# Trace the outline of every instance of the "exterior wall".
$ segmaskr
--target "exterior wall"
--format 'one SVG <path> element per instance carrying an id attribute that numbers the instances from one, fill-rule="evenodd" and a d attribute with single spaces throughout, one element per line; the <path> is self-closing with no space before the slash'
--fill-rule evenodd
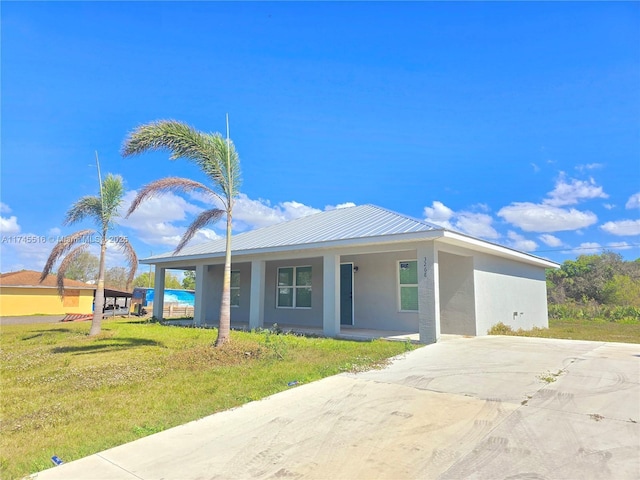
<path id="1" fill-rule="evenodd" d="M 416 260 L 416 250 L 356 255 L 344 255 L 340 258 L 343 263 L 352 262 L 358 267 L 358 271 L 354 273 L 354 323 L 353 327 L 360 328 L 414 332 L 418 332 L 418 312 L 399 312 L 399 291 L 398 262 L 402 260 Z"/>
<path id="2" fill-rule="evenodd" d="M 323 323 L 323 258 L 314 257 L 301 259 L 270 261 L 266 261 L 265 280 L 264 322 L 267 326 L 273 323 L 284 324 L 292 324 L 310 327 L 322 327 Z M 312 266 L 312 293 L 311 308 L 276 308 L 277 282 L 277 268 L 282 267 L 291 267 L 294 266 Z"/>
<path id="3" fill-rule="evenodd" d="M 210 265 L 205 268 L 207 278 L 207 290 L 205 294 L 206 299 L 205 304 L 205 324 L 212 324 L 217 325 L 219 321 L 223 284 L 224 265 Z M 251 267 L 250 263 L 235 263 L 231 266 L 232 271 L 240 271 L 240 306 L 231 306 L 231 322 L 249 322 L 250 295 L 251 277 Z"/>
<path id="4" fill-rule="evenodd" d="M 474 284 L 473 257 L 450 254 L 442 251 L 438 253 L 439 268 L 440 308 L 441 334 L 476 335 L 476 324 L 474 294 Z"/>
<path id="5" fill-rule="evenodd" d="M 62 315 L 72 313 L 91 313 L 93 309 L 93 290 L 85 289 L 68 289 L 68 294 L 62 299 L 58 296 L 57 289 L 52 288 L 1 287 L 0 292 L 0 316 L 13 316 L 43 314 L 49 314 Z"/>
<path id="6" fill-rule="evenodd" d="M 548 328 L 548 320 L 545 268 L 532 266 L 482 254 L 476 254 L 474 263 L 475 271 L 474 279 L 475 292 L 477 335 L 486 335 L 488 330 L 494 325 L 501 322 L 515 329 L 521 328 L 526 330 L 535 327 Z"/>

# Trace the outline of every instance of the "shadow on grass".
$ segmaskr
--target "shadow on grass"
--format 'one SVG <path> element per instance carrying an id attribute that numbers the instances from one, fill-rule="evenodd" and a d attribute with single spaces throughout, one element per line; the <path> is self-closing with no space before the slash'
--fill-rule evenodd
<path id="1" fill-rule="evenodd" d="M 34 331 L 32 335 L 21 337 L 21 340 L 26 341 L 45 336 L 52 333 L 57 334 L 71 333 L 76 331 L 68 328 L 56 328 L 52 329 L 38 330 Z"/>
<path id="2" fill-rule="evenodd" d="M 94 343 L 86 345 L 76 346 L 55 347 L 50 351 L 55 354 L 60 353 L 84 354 L 91 353 L 128 349 L 146 346 L 151 346 L 164 347 L 163 343 L 152 340 L 137 338 L 120 338 L 116 339 L 97 339 Z"/>

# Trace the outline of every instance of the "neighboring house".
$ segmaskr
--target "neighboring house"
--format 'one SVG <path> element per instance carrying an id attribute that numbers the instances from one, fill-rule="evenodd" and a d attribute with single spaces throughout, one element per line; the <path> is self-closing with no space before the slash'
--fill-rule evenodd
<path id="1" fill-rule="evenodd" d="M 64 297 L 59 297 L 55 275 L 50 275 L 40 284 L 41 272 L 23 270 L 16 272 L 0 274 L 0 316 L 12 316 L 42 314 L 84 314 L 93 312 L 93 306 L 95 286 L 78 281 L 68 279 L 64 279 Z"/>
<path id="2" fill-rule="evenodd" d="M 338 336 L 342 329 L 355 328 L 411 332 L 419 332 L 421 343 L 433 343 L 443 334 L 485 335 L 490 327 L 499 322 L 518 328 L 548 327 L 545 269 L 559 267 L 554 262 L 452 231 L 372 205 L 363 205 L 324 212 L 236 235 L 232 239 L 231 299 L 233 324 L 244 324 L 251 328 L 273 324 L 320 328 L 326 336 Z M 144 259 L 142 263 L 155 265 L 155 287 L 162 292 L 166 269 L 196 269 L 195 323 L 201 325 L 218 323 L 226 240 L 220 239 L 184 248 L 178 256 L 169 253 Z M 160 319 L 163 309 L 163 298 L 159 295 L 153 306 L 153 314 Z"/>

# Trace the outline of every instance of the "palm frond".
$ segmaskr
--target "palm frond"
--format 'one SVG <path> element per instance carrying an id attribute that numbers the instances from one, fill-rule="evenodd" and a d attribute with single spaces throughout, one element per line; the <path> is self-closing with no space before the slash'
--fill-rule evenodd
<path id="1" fill-rule="evenodd" d="M 127 280 L 126 289 L 128 290 L 135 276 L 138 264 L 138 258 L 136 253 L 134 249 L 126 237 L 120 236 L 113 240 L 116 246 L 125 256 L 127 263 L 129 266 L 128 278 Z"/>
<path id="2" fill-rule="evenodd" d="M 118 213 L 118 209 L 122 202 L 122 198 L 124 194 L 123 178 L 119 175 L 108 174 L 104 181 L 103 179 L 101 193 L 102 197 L 101 204 L 102 220 L 104 224 L 110 225 Z"/>
<path id="3" fill-rule="evenodd" d="M 229 198 L 233 197 L 237 192 L 240 180 L 239 175 L 240 171 L 238 156 L 231 141 L 228 146 L 226 141 L 219 133 L 204 133 L 196 130 L 187 124 L 173 120 L 161 120 L 140 126 L 128 135 L 123 144 L 121 152 L 124 157 L 135 155 L 154 150 L 170 151 L 170 160 L 184 158 L 196 163 L 220 190 Z"/>
<path id="4" fill-rule="evenodd" d="M 193 237 L 199 229 L 212 222 L 219 220 L 224 214 L 226 210 L 218 209 L 211 209 L 200 213 L 196 219 L 192 222 L 187 230 L 183 235 L 180 242 L 174 251 L 175 254 L 179 253 L 184 247 Z"/>
<path id="5" fill-rule="evenodd" d="M 65 237 L 56 244 L 52 250 L 46 262 L 40 277 L 40 283 L 42 283 L 51 272 L 57 260 L 68 252 L 78 243 L 86 239 L 90 236 L 95 234 L 95 231 L 91 229 L 85 229 L 71 234 Z"/>
<path id="6" fill-rule="evenodd" d="M 81 198 L 71 206 L 63 223 L 65 225 L 70 225 L 78 222 L 86 218 L 90 218 L 100 226 L 102 223 L 102 203 L 100 197 L 96 196 L 86 196 Z"/>
<path id="7" fill-rule="evenodd" d="M 70 266 L 75 259 L 83 252 L 88 248 L 88 244 L 85 243 L 80 245 L 74 249 L 65 256 L 58 269 L 56 281 L 59 296 L 62 298 L 64 295 L 64 281 L 65 275 Z"/>
<path id="8" fill-rule="evenodd" d="M 225 204 L 224 200 L 214 191 L 205 185 L 199 182 L 185 178 L 175 177 L 168 177 L 166 178 L 154 181 L 144 186 L 138 193 L 131 204 L 125 218 L 128 218 L 140 205 L 143 201 L 166 192 L 177 191 L 187 192 L 195 190 L 202 190 L 207 194 L 222 201 Z"/>

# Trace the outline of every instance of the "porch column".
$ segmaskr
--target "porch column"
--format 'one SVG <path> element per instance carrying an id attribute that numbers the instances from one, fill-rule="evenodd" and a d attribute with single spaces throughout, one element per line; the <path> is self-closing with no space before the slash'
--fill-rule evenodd
<path id="1" fill-rule="evenodd" d="M 155 269 L 154 290 L 153 312 L 153 316 L 158 320 L 162 320 L 163 318 L 164 297 L 165 279 L 165 275 L 166 269 L 156 265 Z"/>
<path id="2" fill-rule="evenodd" d="M 339 292 L 340 286 L 340 256 L 335 254 L 328 254 L 323 256 L 323 335 L 330 337 L 336 337 L 340 332 L 340 296 Z"/>
<path id="3" fill-rule="evenodd" d="M 197 265 L 195 271 L 195 288 L 194 311 L 194 324 L 197 326 L 202 326 L 206 321 L 205 314 L 206 310 L 205 305 L 205 297 L 207 278 L 207 265 Z"/>
<path id="4" fill-rule="evenodd" d="M 265 261 L 255 260 L 251 262 L 250 304 L 249 313 L 249 326 L 250 330 L 262 328 L 264 324 L 265 271 Z"/>
<path id="5" fill-rule="evenodd" d="M 421 343 L 429 344 L 437 342 L 440 336 L 440 317 L 439 284 L 438 252 L 434 242 L 430 242 L 424 246 L 417 249 L 418 279 L 419 335 L 419 339 Z"/>

